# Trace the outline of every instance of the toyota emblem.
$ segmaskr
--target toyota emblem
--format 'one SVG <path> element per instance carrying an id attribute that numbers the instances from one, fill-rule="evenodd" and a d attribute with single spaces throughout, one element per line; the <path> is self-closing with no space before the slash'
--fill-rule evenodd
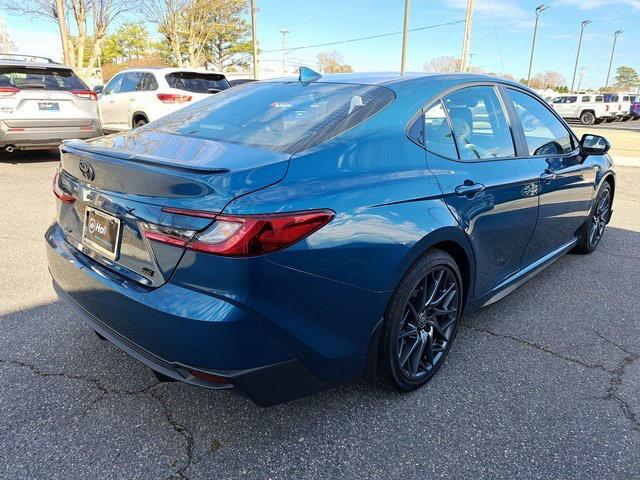
<path id="1" fill-rule="evenodd" d="M 79 164 L 79 168 L 84 178 L 90 181 L 94 180 L 95 176 L 95 172 L 93 168 L 90 164 L 86 162 L 81 160 Z"/>

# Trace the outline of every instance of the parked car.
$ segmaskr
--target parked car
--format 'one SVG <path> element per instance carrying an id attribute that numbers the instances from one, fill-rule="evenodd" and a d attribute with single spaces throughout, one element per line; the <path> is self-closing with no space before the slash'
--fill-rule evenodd
<path id="1" fill-rule="evenodd" d="M 605 103 L 605 96 L 602 94 L 588 94 L 577 94 L 560 96 L 554 99 L 551 104 L 554 110 L 563 118 L 569 120 L 578 120 L 584 125 L 591 125 L 600 123 L 604 120 L 614 120 L 618 110 L 618 106 L 613 107 L 610 103 Z"/>
<path id="2" fill-rule="evenodd" d="M 580 141 L 561 118 L 537 94 L 517 83 L 482 75 L 435 75 L 349 74 L 323 77 L 303 68 L 298 81 L 257 82 L 226 91 L 167 116 L 143 128 L 90 141 L 65 142 L 54 184 L 58 215 L 46 233 L 48 264 L 56 291 L 99 334 L 159 373 L 161 379 L 178 380 L 213 389 L 236 388 L 262 406 L 284 401 L 362 376 L 404 393 L 424 385 L 442 365 L 452 345 L 462 314 L 498 301 L 569 250 L 587 254 L 596 249 L 611 215 L 616 181 L 606 139 L 586 134 Z"/>
<path id="3" fill-rule="evenodd" d="M 614 118 L 609 121 L 627 121 L 631 116 L 630 112 L 631 106 L 630 96 L 627 94 L 613 93 L 615 94 L 605 94 L 605 102 L 611 105 L 611 110 L 614 114 Z"/>
<path id="4" fill-rule="evenodd" d="M 213 94 L 231 88 L 224 74 L 207 71 L 172 68 L 144 68 L 146 69 L 125 70 L 115 75 L 104 88 L 98 102 L 100 117 L 104 128 L 113 131 L 122 131 L 141 126 Z"/>
<path id="5" fill-rule="evenodd" d="M 17 149 L 38 149 L 57 148 L 63 140 L 75 138 L 83 139 L 95 137 L 102 133 L 98 116 L 96 96 L 74 72 L 71 68 L 43 57 L 8 54 L 0 54 L 0 150 L 11 152 Z"/>
<path id="6" fill-rule="evenodd" d="M 630 110 L 630 114 L 633 120 L 637 120 L 640 119 L 640 95 L 631 95 L 630 97 L 631 105 Z"/>

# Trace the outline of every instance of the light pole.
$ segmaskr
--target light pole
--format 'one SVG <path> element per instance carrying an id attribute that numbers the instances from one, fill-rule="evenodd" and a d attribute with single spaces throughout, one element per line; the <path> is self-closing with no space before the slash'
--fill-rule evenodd
<path id="1" fill-rule="evenodd" d="M 253 62 L 253 71 L 254 79 L 257 80 L 258 78 L 258 52 L 257 45 L 256 22 L 256 15 L 255 0 L 251 0 L 250 9 L 251 7 L 252 40 Z"/>
<path id="2" fill-rule="evenodd" d="M 279 34 L 280 32 L 282 36 L 282 74 L 286 76 L 285 50 L 286 52 L 286 35 L 291 32 L 288 29 L 284 28 L 279 30 Z"/>
<path id="3" fill-rule="evenodd" d="M 605 92 L 606 90 L 609 82 L 611 69 L 617 40 L 618 36 L 622 34 L 624 30 L 619 30 L 615 32 L 614 33 L 614 39 L 611 54 L 605 86 Z"/>
<path id="4" fill-rule="evenodd" d="M 403 36 L 402 41 L 401 64 L 400 71 L 400 75 L 404 74 L 406 62 L 406 53 L 408 37 L 408 22 L 409 16 L 410 0 L 405 0 L 404 17 Z"/>
<path id="5" fill-rule="evenodd" d="M 573 74 L 572 82 L 571 87 L 571 92 L 569 93 L 574 93 L 574 88 L 579 58 L 584 30 L 587 25 L 594 22 L 590 20 L 583 20 L 580 25 L 581 29 L 580 33 L 578 46 L 575 64 Z"/>
<path id="6" fill-rule="evenodd" d="M 536 42 L 536 38 L 540 14 L 545 10 L 549 8 L 549 6 L 545 6 L 544 4 L 540 4 L 535 10 L 536 16 L 532 44 L 530 58 L 528 73 L 527 80 L 527 85 L 529 85 L 531 75 L 535 46 Z"/>
<path id="7" fill-rule="evenodd" d="M 468 57 L 470 46 L 472 23 L 473 12 L 474 4 L 474 0 L 467 0 L 467 5 L 465 27 L 464 35 L 463 40 L 463 44 L 462 53 L 460 61 L 460 72 L 466 72 L 468 68 Z"/>

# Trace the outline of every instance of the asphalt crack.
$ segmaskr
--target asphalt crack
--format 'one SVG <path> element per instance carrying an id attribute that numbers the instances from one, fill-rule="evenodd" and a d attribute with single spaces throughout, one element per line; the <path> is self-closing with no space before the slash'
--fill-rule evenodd
<path id="1" fill-rule="evenodd" d="M 88 384 L 95 388 L 99 393 L 96 399 L 90 402 L 80 415 L 84 416 L 90 411 L 101 401 L 108 395 L 146 396 L 154 399 L 159 402 L 164 419 L 173 430 L 184 439 L 185 445 L 185 455 L 186 459 L 184 465 L 168 476 L 169 479 L 174 478 L 178 478 L 184 480 L 189 480 L 185 472 L 191 467 L 193 460 L 194 441 L 193 434 L 182 425 L 175 420 L 168 401 L 154 390 L 162 383 L 157 382 L 137 390 L 122 390 L 110 388 L 105 385 L 98 379 L 91 377 L 61 372 L 47 372 L 36 366 L 22 361 L 9 359 L 0 359 L 0 364 L 7 364 L 29 369 L 34 375 L 45 378 L 64 378 L 70 380 L 80 381 Z M 170 466 L 174 466 L 178 463 L 175 459 Z"/>
<path id="2" fill-rule="evenodd" d="M 604 341 L 614 347 L 626 354 L 614 369 L 607 368 L 601 364 L 591 364 L 578 359 L 561 354 L 551 349 L 547 346 L 509 335 L 498 333 L 466 324 L 460 324 L 462 326 L 475 331 L 487 334 L 494 337 L 507 339 L 548 354 L 554 357 L 583 367 L 589 369 L 596 369 L 610 374 L 610 379 L 606 389 L 606 395 L 599 398 L 617 403 L 623 415 L 632 425 L 634 430 L 640 431 L 640 419 L 634 412 L 630 404 L 620 396 L 619 391 L 623 383 L 623 377 L 627 368 L 640 359 L 640 355 L 628 349 L 622 345 L 598 333 L 595 334 Z"/>

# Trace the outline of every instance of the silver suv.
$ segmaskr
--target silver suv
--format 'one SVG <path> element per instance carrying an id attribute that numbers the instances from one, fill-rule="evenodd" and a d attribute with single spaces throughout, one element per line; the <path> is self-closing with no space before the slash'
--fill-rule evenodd
<path id="1" fill-rule="evenodd" d="M 43 57 L 7 54 L 0 53 L 0 150 L 10 152 L 16 149 L 44 149 L 58 147 L 62 140 L 76 138 L 86 139 L 102 135 L 97 106 L 97 95 L 68 67 Z"/>

